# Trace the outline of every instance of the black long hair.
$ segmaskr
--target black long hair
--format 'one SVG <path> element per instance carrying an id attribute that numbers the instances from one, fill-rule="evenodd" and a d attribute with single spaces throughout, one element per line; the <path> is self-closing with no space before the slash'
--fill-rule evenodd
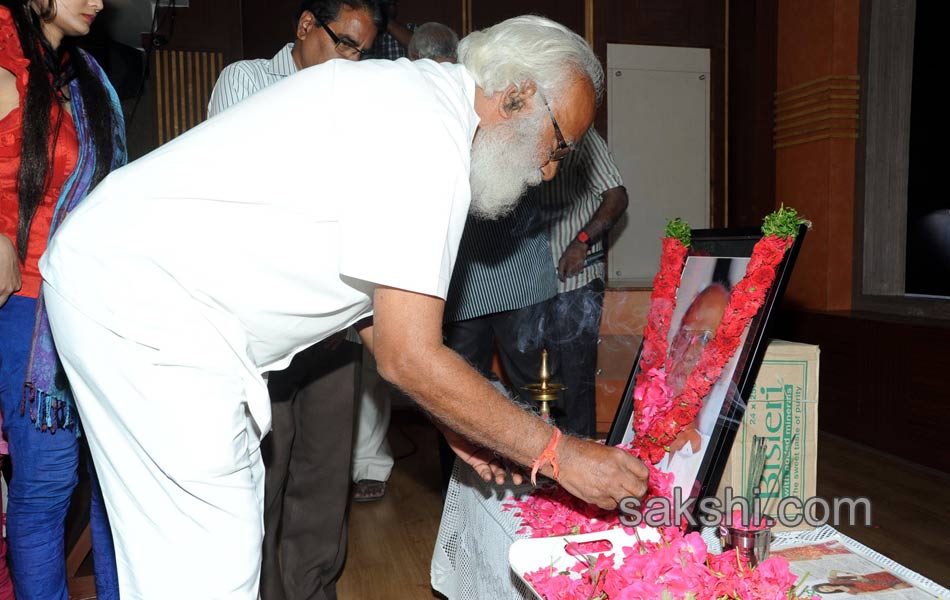
<path id="1" fill-rule="evenodd" d="M 57 111 L 55 121 L 51 123 L 51 113 L 54 101 L 61 103 L 70 100 L 64 89 L 72 80 L 77 78 L 95 149 L 96 168 L 92 182 L 93 187 L 111 170 L 114 150 L 113 131 L 116 125 L 109 93 L 96 76 L 71 37 L 66 36 L 58 48 L 54 50 L 42 32 L 42 21 L 51 21 L 56 15 L 56 0 L 49 0 L 45 9 L 39 15 L 34 11 L 30 0 L 0 0 L 0 4 L 8 8 L 14 21 L 24 56 L 30 61 L 26 96 L 22 110 L 22 144 L 18 174 L 19 217 L 16 242 L 20 260 L 25 261 L 30 228 L 35 213 L 48 189 L 55 148 L 63 118 L 70 118 L 64 109 Z"/>

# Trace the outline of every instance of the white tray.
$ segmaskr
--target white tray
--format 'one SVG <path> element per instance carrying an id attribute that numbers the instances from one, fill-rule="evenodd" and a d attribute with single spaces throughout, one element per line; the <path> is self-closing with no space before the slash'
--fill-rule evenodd
<path id="1" fill-rule="evenodd" d="M 519 539 L 512 544 L 509 551 L 509 563 L 512 569 L 537 599 L 543 600 L 525 579 L 525 574 L 552 565 L 559 571 L 568 569 L 579 562 L 577 558 L 567 553 L 565 549 L 568 542 L 580 543 L 607 540 L 612 544 L 611 549 L 590 555 L 613 554 L 615 566 L 619 567 L 623 561 L 622 548 L 633 546 L 637 541 L 637 537 L 626 533 L 621 527 L 607 531 L 565 536 L 525 539 Z M 642 526 L 638 531 L 640 541 L 656 541 L 661 538 L 658 530 Z"/>

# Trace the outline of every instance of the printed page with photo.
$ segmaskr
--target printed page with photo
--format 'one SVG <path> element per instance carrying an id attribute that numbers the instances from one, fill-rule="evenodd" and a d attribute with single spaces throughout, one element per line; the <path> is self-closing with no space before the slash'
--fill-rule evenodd
<path id="1" fill-rule="evenodd" d="M 791 572 L 803 578 L 803 593 L 815 595 L 823 599 L 846 598 L 858 595 L 876 600 L 930 600 L 938 597 L 917 587 L 874 562 L 852 551 L 836 539 L 824 542 L 773 550 L 772 556 L 782 556 L 789 561 Z"/>

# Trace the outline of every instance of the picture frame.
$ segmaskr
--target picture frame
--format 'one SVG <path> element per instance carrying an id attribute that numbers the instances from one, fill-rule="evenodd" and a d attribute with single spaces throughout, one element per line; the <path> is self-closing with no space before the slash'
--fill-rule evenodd
<path id="1" fill-rule="evenodd" d="M 674 452 L 668 452 L 657 466 L 662 470 L 676 474 L 674 486 L 682 488 L 682 498 L 696 497 L 700 499 L 715 495 L 745 410 L 745 399 L 751 394 L 767 344 L 769 325 L 786 289 L 807 230 L 802 224 L 793 243 L 776 269 L 776 276 L 762 306 L 746 327 L 740 346 L 723 369 L 719 379 L 703 400 L 703 407 L 691 425 L 685 443 Z M 689 349 L 704 342 L 695 332 L 702 329 L 702 321 L 717 311 L 721 317 L 729 291 L 743 276 L 755 245 L 763 236 L 759 229 L 709 229 L 692 231 L 692 240 L 684 267 L 669 333 L 671 366 L 666 382 L 676 385 L 674 375 L 680 362 L 688 375 L 690 359 L 698 351 Z M 634 395 L 643 349 L 641 343 L 606 440 L 612 446 L 633 441 Z"/>

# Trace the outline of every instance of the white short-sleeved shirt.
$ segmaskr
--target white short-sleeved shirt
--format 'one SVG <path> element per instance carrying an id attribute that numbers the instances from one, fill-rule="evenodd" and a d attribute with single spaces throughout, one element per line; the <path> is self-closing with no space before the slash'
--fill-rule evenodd
<path id="1" fill-rule="evenodd" d="M 424 61 L 332 61 L 303 70 L 262 91 L 109 176 L 65 221 L 40 263 L 44 280 L 87 316 L 124 337 L 158 348 L 173 348 L 177 360 L 215 367 L 236 359 L 254 376 L 286 366 L 297 352 L 372 313 L 372 288 L 382 285 L 445 298 L 470 201 L 469 173 L 471 144 L 479 121 L 474 109 L 475 84 L 463 66 Z M 397 151 L 382 157 L 370 150 L 379 139 L 392 140 Z"/>

